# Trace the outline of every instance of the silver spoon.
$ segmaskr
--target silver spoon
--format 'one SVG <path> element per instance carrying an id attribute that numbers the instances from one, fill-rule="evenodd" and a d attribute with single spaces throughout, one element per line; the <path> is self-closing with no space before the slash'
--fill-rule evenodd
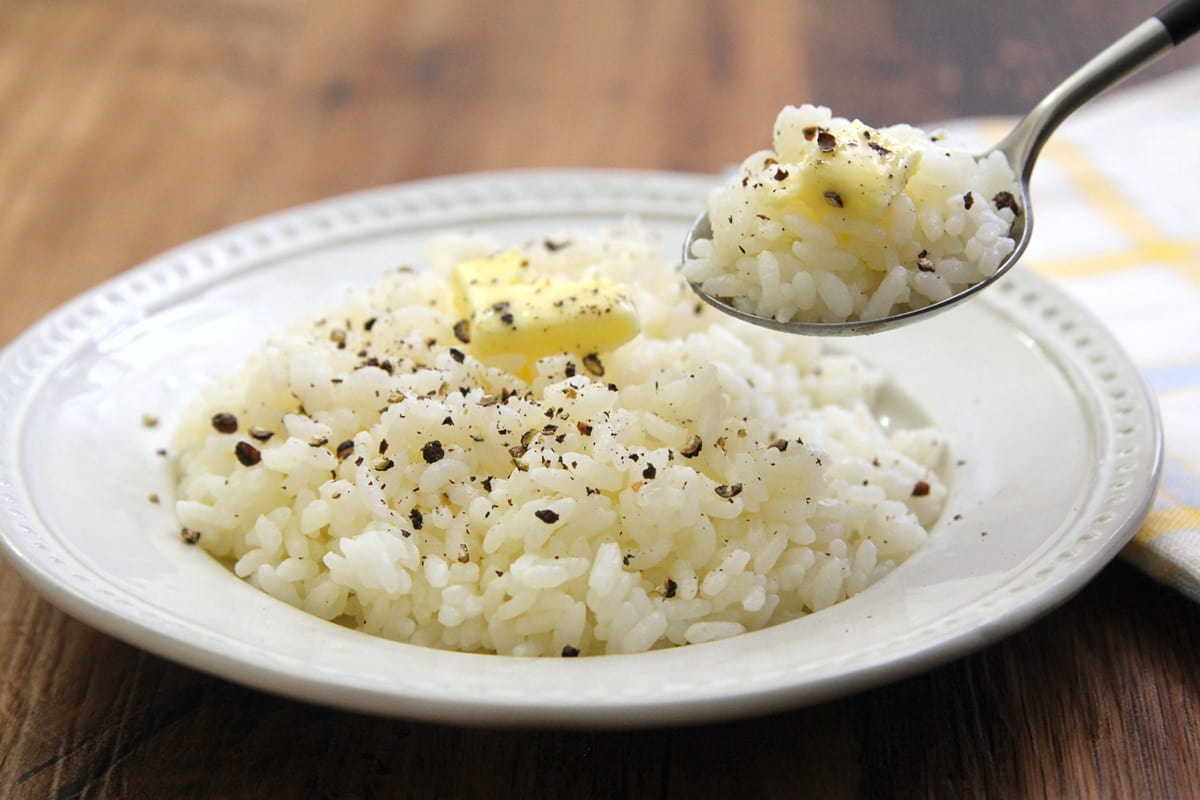
<path id="1" fill-rule="evenodd" d="M 1017 262 L 1028 245 L 1032 231 L 1032 212 L 1029 190 L 1029 182 L 1036 159 L 1046 141 L 1063 120 L 1082 105 L 1127 76 L 1170 50 L 1200 30 L 1200 0 L 1175 0 L 1130 31 L 1086 63 L 1047 95 L 991 150 L 1003 153 L 1020 182 L 1020 213 L 1013 222 L 1008 235 L 1015 241 L 1015 248 L 990 277 L 939 302 L 879 319 L 836 322 L 783 322 L 739 310 L 723 299 L 704 293 L 695 282 L 690 286 L 701 298 L 724 313 L 754 324 L 784 332 L 808 335 L 849 335 L 875 333 L 910 323 L 922 317 L 943 311 L 995 282 Z M 683 259 L 688 261 L 694 241 L 713 237 L 706 211 L 695 221 L 683 244 Z"/>

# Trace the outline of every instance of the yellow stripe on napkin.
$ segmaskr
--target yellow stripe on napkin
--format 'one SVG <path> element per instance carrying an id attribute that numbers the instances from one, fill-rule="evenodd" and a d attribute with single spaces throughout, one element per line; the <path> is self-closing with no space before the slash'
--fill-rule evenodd
<path id="1" fill-rule="evenodd" d="M 1098 275 L 1121 271 L 1125 269 L 1153 264 L 1176 268 L 1180 275 L 1194 282 L 1197 276 L 1195 265 L 1200 259 L 1200 239 L 1189 242 L 1159 241 L 1112 253 L 1096 254 L 1065 258 L 1039 258 L 1036 265 L 1038 272 L 1055 277 L 1073 277 Z"/>
<path id="2" fill-rule="evenodd" d="M 1142 527 L 1135 536 L 1133 541 L 1141 545 L 1145 545 L 1163 535 L 1185 530 L 1200 530 L 1200 508 L 1192 506 L 1180 506 L 1174 508 L 1154 510 L 1150 513 Z"/>
<path id="3" fill-rule="evenodd" d="M 1162 246 L 1164 235 L 1157 225 L 1132 204 L 1125 195 L 1095 164 L 1082 149 L 1075 145 L 1066 137 L 1048 142 L 1045 152 L 1088 200 L 1090 204 L 1110 221 L 1114 228 L 1124 233 L 1138 248 Z"/>

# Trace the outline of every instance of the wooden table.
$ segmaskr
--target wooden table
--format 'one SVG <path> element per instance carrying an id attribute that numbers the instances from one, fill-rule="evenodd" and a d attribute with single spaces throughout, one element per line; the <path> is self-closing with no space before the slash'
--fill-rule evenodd
<path id="1" fill-rule="evenodd" d="M 711 172 L 763 144 L 775 111 L 786 102 L 817 101 L 878 124 L 1021 111 L 1066 72 L 1155 9 L 1156 2 L 804 2 L 547 2 L 240 0 L 3 0 L 0 17 L 0 345 L 72 295 L 177 243 L 259 214 L 359 188 L 454 172 L 529 166 L 614 166 Z M 455 728 L 327 710 L 249 690 L 143 653 L 65 617 L 0 561 L 0 797 L 728 797 L 1199 797 L 1200 778 L 1200 608 L 1116 562 L 1072 600 L 1017 636 L 919 677 L 822 705 L 724 725 L 618 732 L 497 731 Z M 1194 42 L 1139 78 L 1200 62 Z"/>

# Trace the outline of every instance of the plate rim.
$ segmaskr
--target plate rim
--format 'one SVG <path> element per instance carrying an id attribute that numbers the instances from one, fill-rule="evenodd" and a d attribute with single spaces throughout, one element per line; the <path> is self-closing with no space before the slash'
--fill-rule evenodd
<path id="1" fill-rule="evenodd" d="M 1151 507 L 1162 464 L 1162 426 L 1154 396 L 1111 333 L 1085 309 L 1050 282 L 1020 268 L 992 289 L 996 296 L 1051 298 L 1055 307 L 1068 309 L 1075 325 L 1093 339 L 1091 345 L 1138 387 L 1152 464 L 1147 493 L 1124 506 L 1120 525 L 1110 525 L 1100 545 L 1065 574 L 1041 580 L 1042 591 L 972 627 L 927 646 L 853 670 L 794 685 L 773 686 L 719 697 L 542 704 L 504 700 L 422 699 L 396 695 L 385 709 L 372 689 L 290 674 L 282 684 L 279 674 L 188 640 L 186 636 L 150 626 L 143 618 L 133 620 L 69 585 L 34 553 L 23 549 L 8 529 L 23 525 L 17 495 L 23 487 L 16 467 L 19 436 L 12 421 L 21 418 L 54 356 L 97 335 L 119 310 L 132 308 L 144 313 L 228 276 L 320 247 L 429 225 L 453 229 L 455 220 L 437 216 L 450 206 L 462 217 L 487 207 L 494 218 L 524 217 L 528 210 L 503 204 L 531 189 L 534 200 L 573 204 L 566 213 L 611 213 L 631 205 L 669 218 L 692 217 L 717 179 L 712 176 L 645 170 L 575 169 L 535 169 L 466 173 L 378 187 L 321 200 L 240 223 L 175 247 L 86 291 L 47 314 L 0 351 L 0 553 L 50 602 L 96 629 L 171 660 L 267 691 L 336 707 L 456 723 L 599 726 L 712 721 L 828 699 L 911 674 L 961 656 L 1015 631 L 1072 597 L 1131 538 Z M 424 210 L 413 200 L 432 201 Z M 1064 324 L 1046 317 L 1047 326 Z M 46 552 L 51 564 L 60 556 Z"/>

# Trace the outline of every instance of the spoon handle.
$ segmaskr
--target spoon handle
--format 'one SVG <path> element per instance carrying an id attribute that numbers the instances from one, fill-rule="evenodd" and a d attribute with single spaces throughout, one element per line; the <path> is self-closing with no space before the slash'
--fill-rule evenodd
<path id="1" fill-rule="evenodd" d="M 1200 30 L 1200 0 L 1174 0 L 1095 56 L 1056 87 L 1031 110 L 995 148 L 1003 152 L 1023 183 L 1028 181 L 1037 157 L 1044 143 L 1062 121 L 1082 105 L 1122 79 L 1170 50 Z"/>
<path id="2" fill-rule="evenodd" d="M 1173 44 L 1177 45 L 1200 30 L 1200 3 L 1193 0 L 1174 0 L 1154 15 L 1166 28 Z"/>

